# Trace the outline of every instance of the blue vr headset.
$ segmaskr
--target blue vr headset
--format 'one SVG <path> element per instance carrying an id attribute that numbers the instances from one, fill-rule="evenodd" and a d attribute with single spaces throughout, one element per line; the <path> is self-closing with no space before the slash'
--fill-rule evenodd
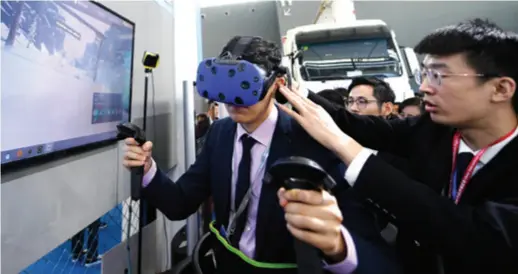
<path id="1" fill-rule="evenodd" d="M 198 92 L 202 97 L 222 103 L 245 107 L 254 105 L 263 99 L 276 78 L 284 75 L 288 76 L 288 86 L 291 86 L 291 78 L 287 74 L 287 70 L 282 67 L 277 67 L 269 74 L 259 66 L 242 59 L 240 57 L 255 37 L 241 37 L 234 47 L 232 51 L 224 53 L 216 58 L 208 58 L 203 60 L 199 65 L 197 71 L 197 79 L 195 84 Z M 277 91 L 276 98 L 279 103 L 286 103 L 286 99 Z"/>

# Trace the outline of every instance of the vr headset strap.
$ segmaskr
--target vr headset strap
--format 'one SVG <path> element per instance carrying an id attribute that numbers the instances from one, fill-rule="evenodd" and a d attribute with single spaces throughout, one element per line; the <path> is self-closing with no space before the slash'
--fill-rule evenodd
<path id="1" fill-rule="evenodd" d="M 249 36 L 243 36 L 245 37 L 241 37 L 234 46 L 231 52 L 233 58 L 237 58 L 242 56 L 242 55 L 249 46 L 254 38 L 255 37 Z"/>

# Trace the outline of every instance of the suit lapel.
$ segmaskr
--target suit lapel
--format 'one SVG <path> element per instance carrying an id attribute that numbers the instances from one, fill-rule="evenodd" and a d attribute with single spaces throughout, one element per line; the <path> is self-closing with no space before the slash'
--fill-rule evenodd
<path id="1" fill-rule="evenodd" d="M 219 202 L 214 204 L 220 204 L 221 208 L 218 218 L 218 223 L 227 226 L 229 218 L 230 208 L 230 198 L 232 178 L 232 161 L 234 149 L 234 143 L 237 123 L 231 121 L 222 129 L 222 133 L 215 144 L 213 144 L 216 148 L 214 152 L 212 162 L 216 163 L 213 167 L 216 171 L 212 174 L 215 174 L 214 179 L 216 183 L 214 194 L 218 194 Z"/>
<path id="2" fill-rule="evenodd" d="M 268 250 L 267 243 L 268 234 L 267 228 L 270 223 L 269 220 L 276 214 L 282 214 L 281 210 L 277 211 L 274 209 L 281 206 L 278 205 L 277 192 L 279 188 L 279 184 L 273 183 L 267 184 L 263 184 L 260 197 L 256 227 L 256 250 Z M 266 172 L 275 161 L 281 158 L 289 156 L 292 154 L 292 149 L 291 140 L 289 135 L 291 131 L 291 121 L 288 115 L 279 110 L 279 116 L 274 133 L 270 150 L 265 169 Z"/>

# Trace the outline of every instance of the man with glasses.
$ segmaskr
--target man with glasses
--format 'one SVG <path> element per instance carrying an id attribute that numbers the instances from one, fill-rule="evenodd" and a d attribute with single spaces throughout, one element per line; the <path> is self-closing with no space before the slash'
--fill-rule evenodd
<path id="1" fill-rule="evenodd" d="M 415 48 L 416 53 L 425 55 L 422 71 L 418 78 L 427 114 L 417 117 L 387 121 L 378 117 L 355 115 L 332 105 L 310 93 L 309 100 L 298 93 L 284 88 L 280 90 L 298 111 L 287 110 L 315 139 L 338 155 L 348 167 L 344 176 L 357 193 L 370 199 L 391 216 L 400 229 L 397 245 L 406 273 L 434 274 L 483 273 L 518 273 L 518 178 L 516 159 L 518 152 L 518 34 L 505 31 L 493 23 L 478 18 L 439 29 L 423 38 Z M 406 158 L 410 168 L 405 173 L 389 165 L 365 146 Z"/>
<path id="2" fill-rule="evenodd" d="M 347 109 L 355 114 L 364 115 L 371 115 L 380 116 L 386 118 L 391 118 L 393 113 L 395 98 L 395 94 L 389 84 L 382 80 L 374 77 L 359 77 L 354 78 L 348 89 L 349 94 L 346 103 Z"/>

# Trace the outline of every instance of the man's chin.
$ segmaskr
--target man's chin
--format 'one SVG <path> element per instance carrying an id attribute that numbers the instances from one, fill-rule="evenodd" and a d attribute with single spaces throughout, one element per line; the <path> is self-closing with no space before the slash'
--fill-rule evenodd
<path id="1" fill-rule="evenodd" d="M 229 116 L 234 122 L 239 123 L 246 123 L 247 120 L 245 115 L 238 113 L 229 113 Z"/>

